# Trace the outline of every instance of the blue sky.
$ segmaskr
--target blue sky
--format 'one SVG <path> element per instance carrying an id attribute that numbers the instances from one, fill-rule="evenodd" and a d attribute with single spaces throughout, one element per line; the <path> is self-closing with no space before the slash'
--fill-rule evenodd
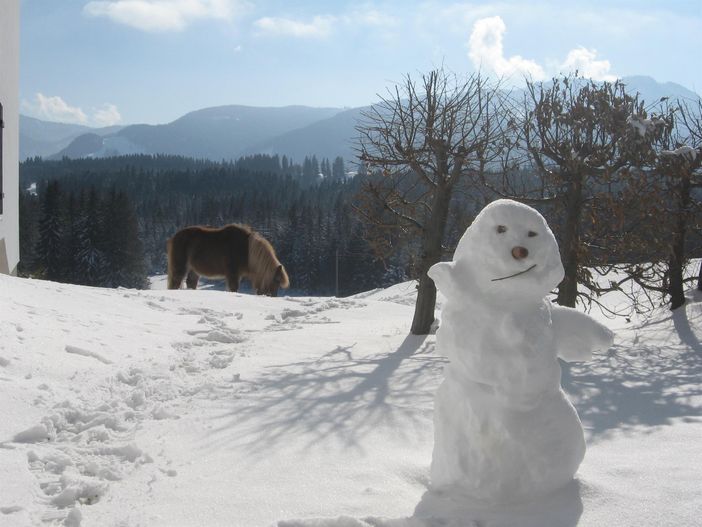
<path id="1" fill-rule="evenodd" d="M 405 1 L 157 0 L 21 0 L 21 90 L 22 112 L 42 119 L 96 125 L 169 122 L 194 109 L 227 104 L 263 106 L 301 105 L 344 107 L 366 105 L 408 73 L 415 75 L 442 64 L 458 73 L 480 70 L 519 82 L 524 74 L 546 78 L 573 68 L 595 79 L 643 74 L 702 92 L 702 4 L 701 0 L 521 1 L 483 2 Z"/>

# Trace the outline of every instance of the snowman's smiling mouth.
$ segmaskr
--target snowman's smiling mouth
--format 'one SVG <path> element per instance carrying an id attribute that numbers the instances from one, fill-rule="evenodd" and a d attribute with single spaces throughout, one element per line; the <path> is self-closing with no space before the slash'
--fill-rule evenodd
<path id="1" fill-rule="evenodd" d="M 515 277 L 526 273 L 530 271 L 536 267 L 536 264 L 533 264 L 533 265 L 526 269 L 522 271 L 518 272 L 514 274 L 499 278 L 492 279 L 491 281 L 499 281 Z"/>

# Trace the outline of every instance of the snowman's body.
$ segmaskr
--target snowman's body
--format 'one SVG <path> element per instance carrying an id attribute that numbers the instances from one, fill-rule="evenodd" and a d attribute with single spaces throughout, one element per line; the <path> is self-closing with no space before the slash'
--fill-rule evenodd
<path id="1" fill-rule="evenodd" d="M 587 360 L 592 350 L 606 347 L 611 343 L 612 333 L 583 313 L 551 304 L 545 297 L 562 279 L 563 271 L 556 241 L 543 218 L 534 209 L 508 200 L 498 200 L 484 209 L 461 239 L 452 262 L 438 264 L 430 269 L 430 275 L 446 298 L 437 339 L 437 350 L 449 358 L 444 380 L 435 397 L 435 442 L 431 469 L 432 487 L 437 490 L 452 490 L 477 499 L 498 502 L 518 500 L 548 493 L 571 480 L 584 456 L 585 444 L 582 426 L 575 410 L 560 387 L 560 367 L 557 357 L 567 360 Z"/>

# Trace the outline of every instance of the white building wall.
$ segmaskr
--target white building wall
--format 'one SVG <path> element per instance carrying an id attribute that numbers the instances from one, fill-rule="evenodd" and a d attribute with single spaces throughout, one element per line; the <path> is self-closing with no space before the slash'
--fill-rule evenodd
<path id="1" fill-rule="evenodd" d="M 4 128 L 2 132 L 2 160 L 3 169 L 2 190 L 4 194 L 2 212 L 0 216 L 0 273 L 16 273 L 17 265 L 19 261 L 19 103 L 19 18 L 20 0 L 0 0 L 0 102 L 3 106 Z"/>

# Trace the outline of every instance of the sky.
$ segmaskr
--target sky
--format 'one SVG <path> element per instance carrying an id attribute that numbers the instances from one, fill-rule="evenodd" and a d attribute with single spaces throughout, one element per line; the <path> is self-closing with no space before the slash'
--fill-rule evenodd
<path id="1" fill-rule="evenodd" d="M 463 2 L 398 0 L 378 1 L 260 0 L 21 0 L 21 112 L 45 120 L 100 126 L 141 123 L 167 123 L 191 111 L 217 105 L 355 107 L 370 104 L 407 75 L 417 76 L 441 65 L 460 75 L 479 71 L 519 84 L 525 75 L 543 80 L 574 69 L 598 81 L 633 75 L 650 75 L 660 82 L 673 81 L 702 94 L 702 70 L 698 51 L 702 48 L 702 3 L 698 0 L 633 0 Z"/>

